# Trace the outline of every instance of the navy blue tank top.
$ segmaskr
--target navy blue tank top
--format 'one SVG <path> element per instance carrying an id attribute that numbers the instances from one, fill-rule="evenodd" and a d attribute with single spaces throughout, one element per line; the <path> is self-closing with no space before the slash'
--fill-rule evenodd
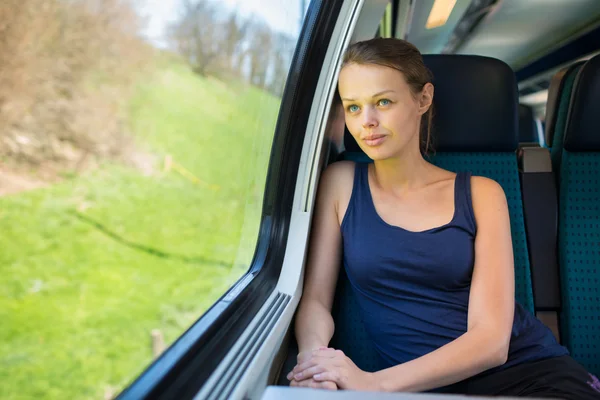
<path id="1" fill-rule="evenodd" d="M 343 264 L 356 299 L 366 330 L 383 362 L 384 367 L 391 367 L 420 357 L 456 339 L 467 331 L 468 305 L 474 262 L 474 244 L 476 225 L 472 207 L 470 188 L 470 173 L 458 173 L 454 185 L 454 216 L 448 224 L 418 232 L 409 231 L 387 223 L 377 214 L 372 198 L 368 181 L 368 164 L 356 163 L 352 195 L 341 228 L 343 243 Z M 551 331 L 518 303 L 516 303 L 508 361 L 502 366 L 486 371 L 487 373 L 525 362 L 568 354 L 566 349 L 557 343 Z"/>

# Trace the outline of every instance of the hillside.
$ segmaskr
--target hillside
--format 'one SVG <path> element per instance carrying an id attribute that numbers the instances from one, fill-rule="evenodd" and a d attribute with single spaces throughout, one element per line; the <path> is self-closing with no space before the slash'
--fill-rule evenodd
<path id="1" fill-rule="evenodd" d="M 121 389 L 152 361 L 151 330 L 160 329 L 169 345 L 242 275 L 251 259 L 255 245 L 267 165 L 279 101 L 271 95 L 249 86 L 226 84 L 215 79 L 198 77 L 176 61 L 168 61 L 141 77 L 131 98 L 126 100 L 123 111 L 136 148 L 137 168 L 109 160 L 86 172 L 64 176 L 60 182 L 0 197 L 0 271 L 3 277 L 0 284 L 0 399 L 101 399 L 107 387 Z"/>

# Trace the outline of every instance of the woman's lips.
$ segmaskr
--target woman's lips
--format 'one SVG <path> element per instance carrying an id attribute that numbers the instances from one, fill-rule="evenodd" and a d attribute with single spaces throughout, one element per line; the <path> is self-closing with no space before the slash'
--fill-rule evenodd
<path id="1" fill-rule="evenodd" d="M 376 146 L 382 143 L 385 139 L 385 135 L 373 135 L 363 139 L 364 142 L 369 146 Z"/>

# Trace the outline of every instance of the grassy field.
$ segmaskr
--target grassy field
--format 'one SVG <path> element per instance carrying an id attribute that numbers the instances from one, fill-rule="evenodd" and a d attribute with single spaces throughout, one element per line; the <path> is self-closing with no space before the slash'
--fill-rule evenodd
<path id="1" fill-rule="evenodd" d="M 106 386 L 121 389 L 139 374 L 152 359 L 150 331 L 161 328 L 169 345 L 206 310 L 247 268 L 255 246 L 267 165 L 278 106 L 278 99 L 256 89 L 226 84 L 213 79 L 198 77 L 178 63 L 167 63 L 142 79 L 125 111 L 139 150 L 153 161 L 150 174 L 109 162 L 93 171 L 67 179 L 54 186 L 0 198 L 0 399 L 102 399 Z"/>

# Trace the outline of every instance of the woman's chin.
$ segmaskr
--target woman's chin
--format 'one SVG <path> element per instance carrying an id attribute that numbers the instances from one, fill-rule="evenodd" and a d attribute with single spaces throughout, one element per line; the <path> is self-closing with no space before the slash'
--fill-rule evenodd
<path id="1" fill-rule="evenodd" d="M 376 161 L 380 161 L 392 158 L 392 154 L 389 154 L 389 152 L 384 150 L 385 149 L 366 149 L 368 150 L 364 152 L 371 160 Z"/>

